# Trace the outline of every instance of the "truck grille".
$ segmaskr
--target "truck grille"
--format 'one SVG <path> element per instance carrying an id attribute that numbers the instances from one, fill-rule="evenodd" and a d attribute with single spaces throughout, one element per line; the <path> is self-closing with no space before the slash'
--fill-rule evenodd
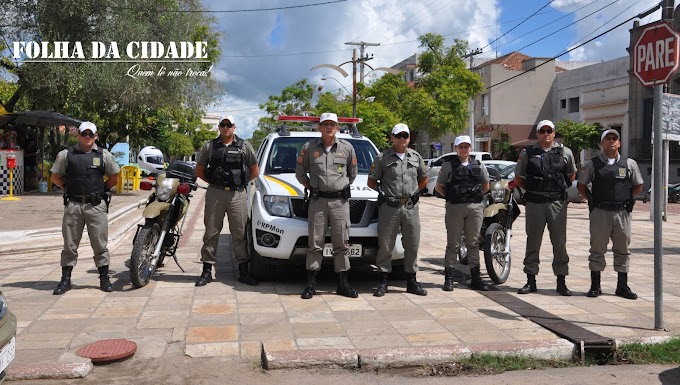
<path id="1" fill-rule="evenodd" d="M 368 220 L 365 224 L 365 226 L 378 218 L 378 208 L 374 200 L 372 201 L 360 199 L 349 199 L 350 211 L 350 218 L 351 224 L 362 224 L 362 220 L 367 216 Z M 308 218 L 308 213 L 304 206 L 304 199 L 298 198 L 291 198 L 291 200 L 293 211 L 293 215 L 298 218 Z"/>

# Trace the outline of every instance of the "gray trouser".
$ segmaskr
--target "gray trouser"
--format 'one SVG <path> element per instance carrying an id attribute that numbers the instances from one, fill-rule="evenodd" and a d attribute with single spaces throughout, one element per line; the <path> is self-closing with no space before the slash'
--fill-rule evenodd
<path id="1" fill-rule="evenodd" d="M 527 236 L 526 253 L 524 261 L 524 273 L 535 275 L 539 273 L 539 254 L 545 228 L 547 224 L 551 242 L 553 247 L 553 259 L 552 268 L 555 275 L 568 275 L 568 266 L 569 258 L 566 248 L 566 232 L 567 210 L 568 202 L 566 200 L 544 203 L 540 203 L 526 202 L 526 232 Z"/>
<path id="2" fill-rule="evenodd" d="M 631 232 L 631 215 L 624 209 L 615 211 L 611 211 L 595 208 L 590 214 L 590 244 L 589 269 L 592 271 L 603 271 L 606 265 L 605 256 L 610 237 L 612 241 L 612 252 L 614 256 L 614 271 L 619 272 L 629 272 L 630 253 L 627 246 L 630 244 Z"/>
<path id="3" fill-rule="evenodd" d="M 379 207 L 378 238 L 379 249 L 376 259 L 376 264 L 380 272 L 391 272 L 392 268 L 392 263 L 391 255 L 396 243 L 396 238 L 400 229 L 402 234 L 402 244 L 404 248 L 404 268 L 406 273 L 415 273 L 418 271 L 417 260 L 417 256 L 420 240 L 419 203 L 410 209 L 403 205 L 396 207 L 389 206 L 386 202 Z"/>
<path id="4" fill-rule="evenodd" d="M 247 194 L 245 190 L 241 191 L 225 191 L 216 187 L 210 186 L 207 191 L 206 195 L 204 221 L 205 229 L 205 233 L 203 237 L 203 245 L 201 249 L 201 261 L 213 264 L 217 263 L 216 256 L 216 251 L 226 212 L 229 223 L 229 230 L 231 234 L 232 249 L 236 263 L 239 264 L 245 262 L 249 259 L 246 248 L 245 229 L 247 221 L 247 213 L 246 208 Z"/>
<path id="5" fill-rule="evenodd" d="M 323 249 L 325 242 L 325 236 L 327 229 L 330 225 L 331 242 L 333 246 L 334 270 L 338 272 L 346 271 L 350 269 L 350 262 L 347 254 L 349 235 L 350 220 L 349 207 L 349 202 L 340 198 L 333 199 L 323 198 L 310 199 L 309 205 L 308 226 L 309 238 L 308 251 L 306 261 L 306 269 L 312 271 L 316 271 L 320 270 L 323 257 Z"/>
<path id="6" fill-rule="evenodd" d="M 483 209 L 484 207 L 482 203 L 460 203 L 454 204 L 446 202 L 445 222 L 447 233 L 447 243 L 445 255 L 445 268 L 453 267 L 456 261 L 460 247 L 461 236 L 465 234 L 465 245 L 467 248 L 468 264 L 471 269 L 480 266 L 479 248 L 480 240 L 480 232 L 483 219 Z"/>
<path id="7" fill-rule="evenodd" d="M 61 266 L 75 266 L 77 263 L 78 253 L 78 249 L 82 236 L 84 226 L 87 225 L 88 235 L 94 254 L 94 260 L 96 267 L 105 266 L 110 265 L 110 256 L 107 248 L 108 234 L 108 222 L 107 205 L 103 200 L 98 206 L 94 206 L 88 203 L 80 203 L 70 202 L 65 206 L 62 224 L 62 232 L 64 240 L 64 248 L 61 254 Z"/>

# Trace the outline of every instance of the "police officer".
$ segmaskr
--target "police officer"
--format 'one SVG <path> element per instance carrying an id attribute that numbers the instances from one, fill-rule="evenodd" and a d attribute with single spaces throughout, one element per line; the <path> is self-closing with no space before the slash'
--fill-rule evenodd
<path id="1" fill-rule="evenodd" d="M 448 291 L 453 291 L 453 267 L 456 260 L 460 246 L 461 235 L 465 235 L 465 243 L 468 250 L 468 258 L 471 275 L 471 285 L 473 289 L 487 292 L 488 288 L 480 276 L 479 239 L 483 219 L 484 195 L 490 189 L 489 173 L 479 160 L 474 160 L 469 157 L 472 142 L 468 135 L 457 136 L 454 143 L 457 156 L 442 165 L 437 180 L 435 188 L 446 200 L 446 207 L 445 222 L 447 230 L 447 245 L 445 255 L 445 278 L 443 290 Z"/>
<path id="2" fill-rule="evenodd" d="M 518 290 L 518 294 L 526 294 L 537 291 L 536 279 L 539 269 L 539 253 L 544 231 L 547 224 L 553 249 L 553 271 L 557 278 L 557 292 L 564 296 L 570 296 L 571 292 L 566 285 L 565 278 L 568 273 L 569 257 L 566 250 L 567 190 L 575 178 L 576 168 L 572 151 L 567 147 L 554 141 L 556 133 L 554 122 L 543 119 L 536 127 L 538 140 L 535 145 L 521 152 L 515 170 L 515 183 L 526 191 L 526 227 L 527 239 L 524 269 L 528 279 L 526 285 Z"/>
<path id="3" fill-rule="evenodd" d="M 633 197 L 641 192 L 643 184 L 641 173 L 635 160 L 623 157 L 619 154 L 620 142 L 620 134 L 614 129 L 604 130 L 601 136 L 602 153 L 587 162 L 579 175 L 577 187 L 580 193 L 588 198 L 590 211 L 590 247 L 589 266 L 591 273 L 591 287 L 587 294 L 588 297 L 598 297 L 601 293 L 601 273 L 606 265 L 604 256 L 610 237 L 612 241 L 612 252 L 614 256 L 614 270 L 619 274 L 615 295 L 629 299 L 637 299 L 637 295 L 627 286 L 627 277 L 630 262 L 628 246 L 631 238 L 631 213 L 634 201 Z M 592 182 L 592 193 L 586 186 Z"/>
<path id="4" fill-rule="evenodd" d="M 417 265 L 417 255 L 420 239 L 419 203 L 419 191 L 426 187 L 428 181 L 423 159 L 419 153 L 407 147 L 410 142 L 410 130 L 406 124 L 399 123 L 393 127 L 390 138 L 393 146 L 376 157 L 370 171 L 367 183 L 368 187 L 379 191 L 381 202 L 378 217 L 379 248 L 376 260 L 376 264 L 380 273 L 380 281 L 373 295 L 377 297 L 383 297 L 387 291 L 389 274 L 392 270 L 391 255 L 395 245 L 397 235 L 401 229 L 404 251 L 404 268 L 407 278 L 407 292 L 418 295 L 425 296 L 428 292 L 416 281 Z"/>
<path id="5" fill-rule="evenodd" d="M 108 208 L 110 201 L 110 188 L 116 185 L 120 169 L 111 153 L 95 144 L 97 133 L 96 125 L 90 122 L 83 122 L 79 127 L 78 144 L 59 152 L 52 168 L 51 181 L 64 190 L 64 212 L 62 224 L 62 232 L 64 240 L 64 248 L 61 254 L 62 277 L 53 294 L 60 295 L 71 289 L 71 273 L 77 262 L 79 246 L 84 226 L 87 225 L 89 240 L 94 253 L 94 261 L 99 271 L 100 289 L 105 292 L 113 291 L 108 275 L 110 260 L 109 252 L 107 248 L 108 234 Z M 104 181 L 104 176 L 108 176 L 108 181 Z"/>
<path id="6" fill-rule="evenodd" d="M 248 265 L 249 259 L 245 234 L 247 218 L 246 203 L 247 199 L 246 184 L 260 173 L 252 145 L 235 135 L 236 125 L 233 116 L 225 115 L 220 118 L 219 129 L 219 137 L 204 144 L 199 154 L 196 169 L 196 176 L 209 183 L 206 195 L 204 219 L 205 229 L 201 251 L 201 260 L 203 264 L 203 270 L 196 282 L 195 286 L 205 286 L 212 278 L 212 267 L 216 262 L 216 251 L 226 212 L 228 217 L 233 253 L 239 272 L 238 281 L 249 285 L 258 285 L 257 280 L 250 275 Z"/>
<path id="7" fill-rule="evenodd" d="M 338 119 L 336 113 L 322 113 L 318 128 L 322 137 L 311 140 L 304 144 L 299 154 L 296 175 L 298 180 L 310 193 L 309 207 L 308 211 L 309 247 L 306 260 L 307 284 L 300 298 L 311 299 L 315 293 L 314 287 L 317 273 L 321 268 L 326 232 L 330 223 L 330 232 L 333 249 L 334 269 L 338 276 L 337 294 L 353 298 L 359 297 L 348 283 L 347 272 L 351 267 L 347 253 L 349 236 L 350 218 L 349 208 L 350 186 L 357 174 L 357 161 L 354 148 L 350 143 L 336 137 L 338 130 Z"/>

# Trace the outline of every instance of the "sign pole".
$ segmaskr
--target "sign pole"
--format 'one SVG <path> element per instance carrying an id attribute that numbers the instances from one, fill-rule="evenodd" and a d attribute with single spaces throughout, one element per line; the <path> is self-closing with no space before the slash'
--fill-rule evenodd
<path id="1" fill-rule="evenodd" d="M 653 205 L 654 229 L 654 284 L 655 330 L 664 330 L 663 313 L 663 296 L 662 265 L 663 261 L 662 226 L 662 206 L 664 197 L 664 193 L 662 183 L 663 174 L 661 171 L 663 167 L 662 118 L 662 102 L 663 84 L 654 86 L 653 134 L 653 169 L 655 170 L 652 181 Z"/>

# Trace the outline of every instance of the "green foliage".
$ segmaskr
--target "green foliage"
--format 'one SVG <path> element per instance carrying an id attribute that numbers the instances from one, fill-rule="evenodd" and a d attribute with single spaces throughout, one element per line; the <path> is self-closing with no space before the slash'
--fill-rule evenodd
<path id="1" fill-rule="evenodd" d="M 495 155 L 497 159 L 516 160 L 518 155 L 514 149 L 511 144 L 511 137 L 506 131 L 499 127 L 496 131 L 491 141 L 491 152 Z"/>
<path id="2" fill-rule="evenodd" d="M 7 57 L 0 58 L 0 69 L 5 70 L 4 77 L 16 80 L 17 90 L 9 99 L 2 95 L 3 101 L 8 101 L 8 109 L 52 110 L 83 120 L 92 120 L 98 127 L 99 141 L 109 148 L 129 136 L 131 145 L 156 144 L 154 140 L 164 140 L 167 132 L 191 133 L 201 125 L 202 108 L 216 99 L 223 91 L 212 77 L 168 76 L 131 77 L 126 75 L 135 68 L 157 72 L 164 66 L 167 70 L 208 70 L 219 58 L 219 35 L 213 31 L 214 17 L 200 12 L 158 12 L 159 9 L 201 11 L 201 0 L 155 0 L 121 3 L 114 0 L 26 0 L 9 3 L 0 8 L 0 31 L 7 41 L 81 41 L 87 57 L 91 41 L 117 42 L 121 56 L 125 55 L 125 48 L 130 41 L 159 41 L 165 43 L 172 41 L 207 41 L 208 63 L 127 63 L 123 62 L 91 63 L 25 63 L 18 65 Z M 59 133 L 47 136 L 58 141 L 51 144 L 56 147 L 63 142 Z M 28 105 L 16 105 L 17 95 L 22 95 Z"/>
<path id="3" fill-rule="evenodd" d="M 216 132 L 205 128 L 195 131 L 191 137 L 194 150 L 200 150 L 204 143 L 211 140 L 215 139 L 218 135 Z"/>
<path id="4" fill-rule="evenodd" d="M 590 149 L 594 149 L 598 147 L 600 133 L 599 132 L 597 123 L 591 125 L 584 123 L 576 122 L 566 119 L 561 122 L 557 122 L 556 125 L 557 132 L 562 136 L 562 143 L 571 149 L 578 164 L 579 162 L 579 155 L 582 150 Z"/>
<path id="5" fill-rule="evenodd" d="M 160 149 L 171 158 L 169 159 L 174 159 L 185 156 L 194 155 L 194 147 L 190 138 L 183 134 L 176 132 L 169 132 L 167 136 L 164 146 Z"/>

